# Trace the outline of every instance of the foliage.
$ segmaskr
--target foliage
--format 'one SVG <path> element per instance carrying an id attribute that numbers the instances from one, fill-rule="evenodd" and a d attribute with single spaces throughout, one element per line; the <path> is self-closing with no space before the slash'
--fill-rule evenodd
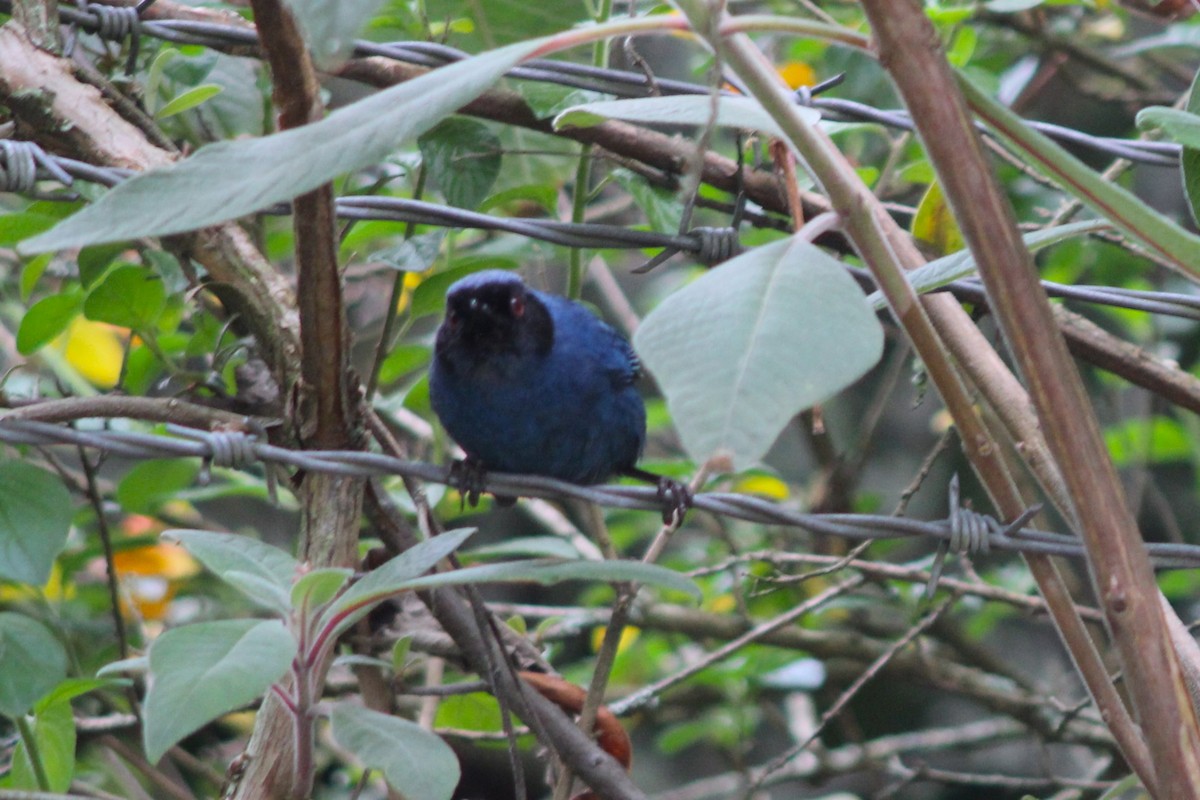
<path id="1" fill-rule="evenodd" d="M 650 440 L 642 466 L 705 490 L 751 495 L 815 513 L 943 515 L 948 477 L 958 471 L 978 509 L 1000 517 L 995 461 L 1057 508 L 1036 525 L 1069 531 L 1081 496 L 1056 492 L 1054 459 L 1014 429 L 1053 432 L 1055 421 L 1007 383 L 1006 358 L 1029 378 L 1019 340 L 999 346 L 979 277 L 991 278 L 987 247 L 968 249 L 977 210 L 953 197 L 930 137 L 907 131 L 890 78 L 914 67 L 877 60 L 859 3 L 732 3 L 736 31 L 702 1 L 635 5 L 440 0 L 339 3 L 256 0 L 239 13 L 159 1 L 147 20 L 202 19 L 248 33 L 254 13 L 294 13 L 324 89 L 305 96 L 305 62 L 272 77 L 258 51 L 214 37 L 173 43 L 148 23 L 134 48 L 80 28 L 75 50 L 109 98 L 54 104 L 80 83 L 70 70 L 46 71 L 31 88 L 0 28 L 0 126 L 56 156 L 136 173 L 109 189 L 81 178 L 68 190 L 43 166 L 37 183 L 0 194 L 0 417 L 69 424 L 80 430 L 174 438 L 183 427 L 246 431 L 285 450 L 368 450 L 447 464 L 456 453 L 431 412 L 425 375 L 447 286 L 481 268 L 522 269 L 530 284 L 577 295 L 629 334 L 645 365 Z M 511 741 L 514 765 L 542 757 L 522 722 L 576 774 L 623 798 L 655 782 L 690 796 L 811 793 L 833 775 L 843 796 L 951 797 L 959 784 L 1004 796 L 1048 796 L 1070 784 L 1090 797 L 1136 797 L 1146 777 L 1112 715 L 1076 701 L 1088 692 L 1055 634 L 1032 572 L 1010 552 L 939 556 L 924 542 L 886 540 L 852 552 L 837 538 L 698 512 L 665 524 L 647 511 L 524 497 L 513 512 L 471 490 L 395 476 L 367 479 L 248 464 L 238 457 L 144 459 L 133 450 L 41 446 L 11 435 L 0 452 L 0 743 L 0 790 L 216 797 L 228 769 L 232 796 L 373 796 L 444 798 L 515 778 L 487 774 L 491 736 Z M 1196 546 L 1200 334 L 1194 289 L 1200 270 L 1200 102 L 1193 87 L 1200 33 L 1186 6 L 1056 0 L 927 1 L 923 5 L 969 107 L 1003 157 L 991 161 L 1043 280 L 1074 298 L 1054 311 L 1086 378 L 1092 407 L 1062 415 L 1096 414 L 1145 538 Z M 638 744 L 632 782 L 602 774 L 607 761 L 524 717 L 497 653 L 603 688 Z M 558 232 L 612 236 L 610 225 L 673 237 L 676 256 L 617 237 L 589 249 L 370 209 L 416 200 L 520 222 L 564 221 Z M 941 324 L 926 340 L 904 289 L 956 292 L 987 337 L 968 339 Z M 745 32 L 784 82 L 845 78 L 804 106 L 762 87 L 736 50 Z M 740 254 L 699 265 L 691 236 L 738 221 Z M 1183 616 L 1194 615 L 1195 572 L 1173 571 L 1158 583 Z M 956 446 L 955 384 L 989 439 Z M 1028 123 L 1033 118 L 1114 138 L 1085 146 Z M 883 266 L 903 264 L 914 244 L 928 261 L 890 284 Z M 1180 144 L 1180 169 L 1114 161 L 1133 152 L 1170 159 Z M 339 225 L 318 223 L 323 186 L 342 201 Z M 263 32 L 264 53 L 299 44 L 282 26 Z M 584 66 L 628 69 L 622 82 L 593 82 Z M 292 760 L 282 785 L 262 771 L 273 755 Z M 444 616 L 455 602 L 470 610 L 470 636 Z M 463 686 L 415 700 L 414 687 L 440 681 Z M 0 164 L 15 176 L 18 154 L 0 139 Z M 296 100 L 322 114 L 294 125 Z M 579 714 L 583 689 L 554 703 Z M 1079 569 L 1075 602 L 1092 603 Z M 466 53 L 439 67 L 446 43 Z"/>

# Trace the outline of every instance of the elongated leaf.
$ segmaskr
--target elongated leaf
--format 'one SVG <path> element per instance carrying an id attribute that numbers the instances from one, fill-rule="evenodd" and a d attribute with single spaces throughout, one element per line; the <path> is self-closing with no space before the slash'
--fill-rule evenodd
<path id="1" fill-rule="evenodd" d="M 678 95 L 672 96 L 603 101 L 575 106 L 564 111 L 556 117 L 553 124 L 556 130 L 571 127 L 590 127 L 610 119 L 617 119 L 645 124 L 688 125 L 704 126 L 708 124 L 712 113 L 712 98 L 705 95 Z M 745 97 L 719 96 L 717 100 L 716 126 L 760 131 L 777 138 L 787 138 L 779 126 L 756 100 Z M 797 110 L 811 125 L 820 120 L 820 114 L 815 109 L 801 107 Z"/>
<path id="2" fill-rule="evenodd" d="M 56 638 L 39 622 L 20 614 L 0 611 L 0 662 L 5 666 L 0 671 L 0 715 L 14 718 L 29 711 L 39 699 L 66 677 L 67 659 L 65 650 Z"/>
<path id="3" fill-rule="evenodd" d="M 1193 222 L 1200 220 L 1200 147 L 1185 144 L 1180 157 L 1180 166 L 1183 189 L 1188 200 Z M 1189 92 L 1189 97 L 1186 110 L 1193 114 L 1200 113 L 1200 90 L 1196 87 L 1200 86 L 1200 73 L 1196 74 Z"/>
<path id="4" fill-rule="evenodd" d="M 926 293 L 975 273 L 978 267 L 969 250 L 961 250 L 930 262 L 907 274 L 909 282 L 918 293 Z M 1078 236 L 1103 230 L 1112 227 L 1106 220 L 1087 220 L 1035 231 L 1022 237 L 1031 253 Z M 886 308 L 887 302 L 881 291 L 875 291 L 867 297 L 867 302 L 879 311 Z"/>
<path id="5" fill-rule="evenodd" d="M 246 536 L 195 530 L 172 529 L 164 532 L 162 538 L 180 543 L 210 570 L 251 599 L 267 608 L 284 613 L 289 612 L 291 586 L 300 564 L 284 551 Z"/>
<path id="6" fill-rule="evenodd" d="M 419 135 L 488 88 L 502 74 L 542 46 L 540 40 L 513 45 L 460 61 L 373 95 L 337 111 L 319 122 L 260 138 L 220 142 L 201 148 L 195 155 L 176 164 L 142 174 L 118 185 L 95 203 L 46 232 L 23 243 L 25 252 L 34 253 L 145 236 L 159 236 L 188 231 L 233 219 L 307 192 L 339 175 L 381 161 L 401 143 Z"/>
<path id="7" fill-rule="evenodd" d="M 150 678 L 144 711 L 144 745 L 148 760 L 156 763 L 168 749 L 184 737 L 215 718 L 245 705 L 260 696 L 287 671 L 296 653 L 296 641 L 279 620 L 225 620 L 190 625 L 164 632 L 150 648 Z"/>
<path id="8" fill-rule="evenodd" d="M 188 90 L 177 96 L 163 106 L 155 115 L 160 120 L 183 112 L 200 105 L 223 91 L 223 87 L 215 84 L 204 84 Z"/>
<path id="9" fill-rule="evenodd" d="M 487 583 L 532 583 L 547 585 L 574 580 L 616 582 L 633 582 L 661 587 L 687 593 L 697 599 L 701 597 L 700 589 L 692 580 L 674 571 L 658 565 L 626 560 L 606 560 L 602 561 L 545 559 L 507 562 L 468 567 L 452 571 L 428 575 L 405 582 L 400 588 L 408 590 L 442 586 Z"/>
<path id="10" fill-rule="evenodd" d="M 1025 162 L 1057 181 L 1083 202 L 1145 248 L 1194 276 L 1200 276 L 1200 239 L 1150 207 L 1128 190 L 1107 181 L 1053 141 L 1024 124 L 1020 117 L 985 93 L 960 73 L 959 85 L 972 109 L 1005 143 L 1024 157 Z"/>
<path id="11" fill-rule="evenodd" d="M 55 559 L 65 545 L 72 517 L 72 502 L 69 494 L 58 477 L 33 465 L 17 461 L 0 462 L 0 578 L 41 586 L 47 581 Z"/>
<path id="12" fill-rule="evenodd" d="M 636 349 L 661 386 L 686 450 L 699 463 L 721 453 L 731 456 L 735 470 L 746 469 L 761 459 L 794 415 L 837 392 L 861 376 L 878 360 L 882 347 L 882 330 L 862 293 L 840 264 L 810 243 L 794 237 L 756 248 L 720 265 L 669 297 L 645 319 L 633 338 Z"/>
<path id="13" fill-rule="evenodd" d="M 1160 129 L 1171 139 L 1187 147 L 1200 148 L 1200 116 L 1189 111 L 1166 107 L 1150 107 L 1141 110 L 1136 117 L 1139 128 L 1151 130 Z"/>
<path id="14" fill-rule="evenodd" d="M 346 703 L 337 703 L 331 712 L 332 732 L 336 741 L 359 758 L 365 766 L 382 772 L 389 784 L 410 800 L 449 800 L 460 778 L 460 767 L 455 753 L 440 737 L 410 721 Z"/>
<path id="15" fill-rule="evenodd" d="M 335 596 L 353 575 L 353 571 L 346 568 L 335 568 L 331 567 L 313 570 L 305 575 L 292 586 L 291 601 L 293 608 L 298 609 L 304 608 L 315 609 L 327 602 Z"/>
<path id="16" fill-rule="evenodd" d="M 427 571 L 459 547 L 477 529 L 469 528 L 445 532 L 429 540 L 420 543 L 385 563 L 352 586 L 327 609 L 322 618 L 319 627 L 323 629 L 337 621 L 333 635 L 338 635 L 367 613 L 374 604 L 403 590 L 407 581 Z"/>

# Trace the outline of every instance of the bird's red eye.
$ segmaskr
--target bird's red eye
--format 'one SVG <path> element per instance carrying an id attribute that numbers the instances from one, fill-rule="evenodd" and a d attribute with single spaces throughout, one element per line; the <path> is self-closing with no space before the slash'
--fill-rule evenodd
<path id="1" fill-rule="evenodd" d="M 445 320 L 446 324 L 451 327 L 457 327 L 460 321 L 459 313 L 453 309 L 447 309 Z"/>
<path id="2" fill-rule="evenodd" d="M 521 318 L 525 312 L 525 302 L 523 297 L 519 296 L 513 296 L 510 301 L 510 307 L 511 313 L 514 318 Z"/>

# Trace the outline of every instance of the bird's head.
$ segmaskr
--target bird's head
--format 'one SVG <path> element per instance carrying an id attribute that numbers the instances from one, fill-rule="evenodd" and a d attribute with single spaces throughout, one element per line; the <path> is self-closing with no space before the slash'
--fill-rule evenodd
<path id="1" fill-rule="evenodd" d="M 529 290 L 517 274 L 500 270 L 489 270 L 473 274 L 454 283 L 447 292 L 447 306 L 445 318 L 438 332 L 436 349 L 440 356 L 452 348 L 462 353 L 481 359 L 502 354 L 547 353 L 553 343 L 553 325 L 548 310 L 536 294 Z"/>

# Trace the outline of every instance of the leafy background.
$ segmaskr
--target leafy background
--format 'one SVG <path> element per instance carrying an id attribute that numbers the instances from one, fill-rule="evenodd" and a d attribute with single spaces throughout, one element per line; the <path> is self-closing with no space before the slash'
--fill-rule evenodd
<path id="1" fill-rule="evenodd" d="M 295 3 L 323 69 L 332 114 L 314 124 L 275 133 L 267 70 L 243 52 L 142 38 L 131 76 L 123 76 L 125 46 L 80 34 L 78 53 L 144 107 L 147 126 L 192 155 L 108 192 L 80 183 L 77 198 L 0 194 L 0 363 L 7 408 L 44 398 L 181 397 L 264 419 L 287 413 L 262 365 L 261 343 L 205 265 L 164 237 L 237 217 L 285 286 L 295 276 L 292 220 L 259 211 L 329 181 L 339 196 L 412 197 L 511 218 L 572 218 L 675 233 L 696 190 L 693 225 L 727 226 L 735 196 L 662 166 L 646 138 L 622 155 L 567 138 L 611 118 L 667 131 L 685 162 L 696 140 L 755 174 L 773 172 L 766 140 L 780 131 L 752 100 L 732 97 L 710 133 L 707 95 L 626 107 L 606 96 L 529 81 L 504 80 L 541 119 L 540 131 L 481 116 L 450 116 L 551 35 L 608 12 L 579 3 L 471 2 Z M 488 593 L 499 620 L 531 641 L 566 678 L 586 686 L 595 673 L 610 609 L 626 580 L 649 582 L 608 652 L 615 655 L 607 695 L 615 704 L 649 690 L 657 701 L 623 717 L 635 744 L 634 782 L 659 798 L 735 796 L 765 769 L 771 797 L 1137 797 L 1130 775 L 1047 622 L 1027 569 L 1010 553 L 950 559 L 935 597 L 925 596 L 933 544 L 882 540 L 852 555 L 841 539 L 693 513 L 657 560 L 674 575 L 598 566 L 581 583 L 525 565 L 476 574 L 515 584 Z M 574 250 L 513 234 L 378 221 L 343 222 L 338 243 L 356 369 L 414 458 L 446 463 L 453 451 L 429 410 L 425 372 L 446 286 L 478 268 L 520 268 L 532 284 L 580 296 L 633 338 L 654 379 L 646 387 L 651 429 L 644 467 L 687 480 L 716 452 L 732 456 L 705 484 L 819 512 L 903 513 L 923 520 L 944 516 L 950 475 L 980 511 L 991 510 L 960 453 L 949 419 L 891 316 L 876 315 L 845 267 L 862 265 L 843 239 L 789 239 L 786 208 L 753 205 L 740 233 L 744 254 L 712 269 L 680 254 L 646 275 L 633 273 L 654 251 Z M 143 796 L 213 796 L 251 734 L 253 702 L 288 669 L 296 639 L 265 613 L 333 624 L 347 572 L 295 573 L 303 494 L 285 479 L 275 495 L 263 470 L 212 468 L 206 481 L 194 460 L 87 459 L 74 449 L 5 446 L 0 474 L 0 731 L 4 734 L 1 789 Z M 1186 146 L 1181 168 L 1119 165 L 1095 150 L 1073 149 L 1091 171 L 1044 173 L 1011 156 L 994 161 L 1045 281 L 1195 295 L 1190 206 L 1197 196 L 1197 117 L 1164 107 L 1189 96 L 1200 40 L 1195 23 L 1103 2 L 925 3 L 952 64 L 1020 116 L 1125 139 L 1163 135 Z M 413 797 L 508 797 L 513 787 L 497 703 L 483 691 L 438 698 L 409 693 L 415 687 L 476 679 L 458 660 L 443 661 L 437 625 L 408 597 L 402 619 L 384 619 L 336 648 L 327 697 L 355 698 L 365 668 L 387 679 L 398 715 L 380 719 L 340 703 L 316 740 L 316 797 L 386 796 L 385 780 Z M 1147 541 L 1195 544 L 1197 408 L 1083 363 L 1093 403 Z M 596 559 L 598 532 L 624 557 L 641 558 L 660 529 L 656 513 L 523 500 L 515 509 L 466 508 L 458 492 L 430 483 L 427 497 L 448 528 L 478 527 L 467 563 L 514 556 Z M 923 290 L 969 274 L 973 265 L 919 140 L 906 132 L 863 121 L 823 123 L 848 162 L 935 262 L 912 281 Z M 886 110 L 899 103 L 879 64 L 823 38 L 774 34 L 755 37 L 783 79 L 802 86 L 845 73 L 832 95 Z M 447 42 L 475 57 L 373 94 L 335 73 L 355 66 L 338 43 L 354 38 Z M 1067 303 L 1100 327 L 1191 377 L 1200 355 L 1195 319 L 1101 305 Z M 651 70 L 655 76 L 715 84 L 712 55 L 682 35 L 571 49 L 563 58 Z M 754 10 L 865 30 L 857 4 L 762 2 Z M 1164 572 L 1159 584 L 1187 622 L 1194 617 L 1195 571 Z M 237 531 L 244 565 L 204 552 L 199 531 Z M 530 797 L 547 795 L 538 749 L 527 735 L 518 740 Z M 703 656 L 757 624 L 780 617 L 782 627 L 710 663 Z M 1071 194 L 1108 201 L 1103 236 L 1087 211 L 1069 226 Z M 401 480 L 382 484 L 401 516 L 416 525 L 418 508 Z M 1092 603 L 1083 567 L 1064 567 L 1080 603 Z M 819 730 L 818 740 L 782 770 L 774 760 Z M 159 536 L 165 529 L 196 531 L 188 549 Z M 163 432 L 153 424 L 115 418 L 105 427 Z M 184 17 L 188 7 L 160 1 L 155 14 Z M 26 121 L 6 95 L 0 122 Z M 374 522 L 363 526 L 362 555 L 379 540 Z M 971 304 L 985 333 L 996 336 L 983 307 Z M 51 129 L 28 131 L 53 151 Z M 392 310 L 391 340 L 375 358 Z M 249 16 L 237 5 L 209 10 Z"/>

